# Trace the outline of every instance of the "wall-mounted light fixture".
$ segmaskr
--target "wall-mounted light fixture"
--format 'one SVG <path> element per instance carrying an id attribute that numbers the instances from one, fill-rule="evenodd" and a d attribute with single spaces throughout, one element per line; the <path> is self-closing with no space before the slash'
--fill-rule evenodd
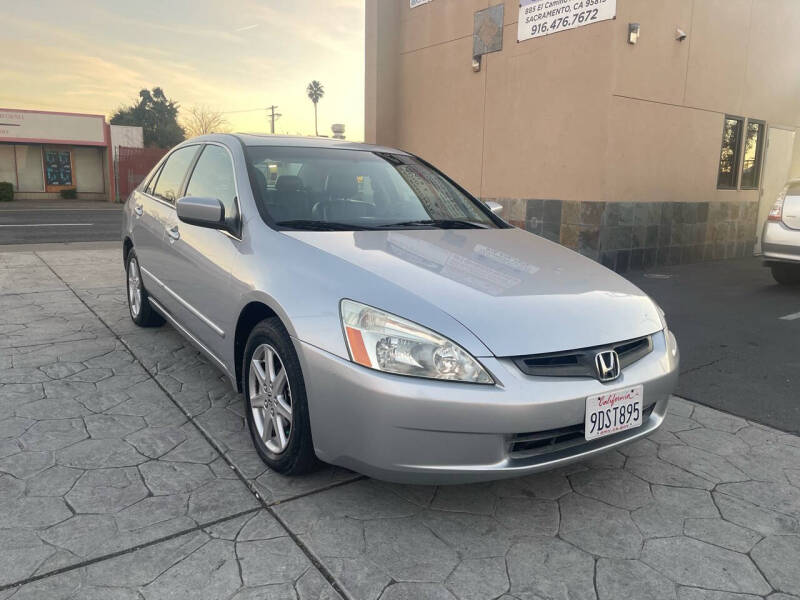
<path id="1" fill-rule="evenodd" d="M 679 28 L 676 28 L 676 35 L 675 39 L 681 42 L 685 40 L 688 36 L 686 32 Z"/>
<path id="2" fill-rule="evenodd" d="M 480 72 L 481 68 L 482 58 L 481 56 L 473 56 L 472 61 L 472 70 L 475 72 Z"/>
<path id="3" fill-rule="evenodd" d="M 628 28 L 628 43 L 634 45 L 638 42 L 640 34 L 640 23 L 629 23 Z"/>

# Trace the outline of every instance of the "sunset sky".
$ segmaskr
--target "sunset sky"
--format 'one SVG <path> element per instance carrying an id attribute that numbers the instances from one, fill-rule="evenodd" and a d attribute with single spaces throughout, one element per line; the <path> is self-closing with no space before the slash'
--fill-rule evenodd
<path id="1" fill-rule="evenodd" d="M 276 133 L 314 134 L 313 106 L 304 91 L 311 79 L 321 80 L 326 92 L 319 105 L 319 133 L 330 135 L 330 124 L 344 122 L 348 139 L 363 140 L 364 118 L 364 0 L 81 0 L 26 0 L 3 12 L 3 33 L 0 37 L 0 107 L 111 114 L 119 105 L 131 103 L 142 87 L 161 86 L 167 95 L 185 107 L 203 104 L 221 112 L 250 110 L 276 104 L 283 116 L 276 122 Z M 233 131 L 262 132 L 269 130 L 265 110 L 224 114 Z"/>

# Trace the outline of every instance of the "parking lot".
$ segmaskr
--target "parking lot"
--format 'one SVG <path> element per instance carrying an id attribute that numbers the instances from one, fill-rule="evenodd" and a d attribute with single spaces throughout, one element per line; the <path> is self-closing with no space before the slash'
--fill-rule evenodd
<path id="1" fill-rule="evenodd" d="M 800 353 L 797 348 L 800 337 L 800 288 L 777 285 L 767 268 L 763 267 L 759 258 L 749 258 L 700 263 L 678 267 L 662 267 L 650 273 L 633 272 L 627 276 L 657 301 L 667 313 L 668 321 L 681 345 L 681 374 L 677 391 L 680 396 L 788 431 L 800 434 L 800 404 L 797 400 L 800 387 Z"/>
<path id="2" fill-rule="evenodd" d="M 533 599 L 791 600 L 800 596 L 800 443 L 797 401 L 797 321 L 778 318 L 800 311 L 800 293 L 776 287 L 754 259 L 659 270 L 666 278 L 631 276 L 663 305 L 681 344 L 683 361 L 679 394 L 695 401 L 674 397 L 664 426 L 648 438 L 568 468 L 519 479 L 465 486 L 435 487 L 386 484 L 329 466 L 302 478 L 286 478 L 267 471 L 253 450 L 244 422 L 242 401 L 224 378 L 169 326 L 145 331 L 134 326 L 127 313 L 121 253 L 115 246 L 76 250 L 48 249 L 0 254 L 0 598 L 172 598 Z"/>

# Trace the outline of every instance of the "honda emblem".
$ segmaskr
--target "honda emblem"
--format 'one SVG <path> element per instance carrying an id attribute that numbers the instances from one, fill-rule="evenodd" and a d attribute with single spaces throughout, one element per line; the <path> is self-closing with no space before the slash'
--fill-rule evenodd
<path id="1" fill-rule="evenodd" d="M 612 381 L 618 378 L 620 374 L 620 367 L 619 358 L 617 352 L 612 350 L 597 353 L 595 359 L 595 363 L 597 374 L 599 381 L 604 382 Z"/>

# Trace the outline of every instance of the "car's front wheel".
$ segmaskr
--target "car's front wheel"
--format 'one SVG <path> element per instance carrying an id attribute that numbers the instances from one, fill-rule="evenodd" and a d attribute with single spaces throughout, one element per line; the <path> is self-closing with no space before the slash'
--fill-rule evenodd
<path id="1" fill-rule="evenodd" d="M 164 319 L 153 309 L 148 300 L 148 294 L 143 285 L 137 255 L 132 248 L 128 254 L 126 263 L 127 281 L 127 296 L 130 315 L 134 323 L 141 327 L 156 327 L 164 324 Z"/>
<path id="2" fill-rule="evenodd" d="M 771 265 L 771 271 L 774 279 L 781 285 L 796 285 L 800 284 L 800 265 L 784 263 L 779 263 Z"/>
<path id="3" fill-rule="evenodd" d="M 288 334 L 280 321 L 275 318 L 262 320 L 252 331 L 245 347 L 242 371 L 246 418 L 253 442 L 261 458 L 272 469 L 285 475 L 297 475 L 311 470 L 317 462 L 313 448 L 304 382 L 298 358 Z"/>

